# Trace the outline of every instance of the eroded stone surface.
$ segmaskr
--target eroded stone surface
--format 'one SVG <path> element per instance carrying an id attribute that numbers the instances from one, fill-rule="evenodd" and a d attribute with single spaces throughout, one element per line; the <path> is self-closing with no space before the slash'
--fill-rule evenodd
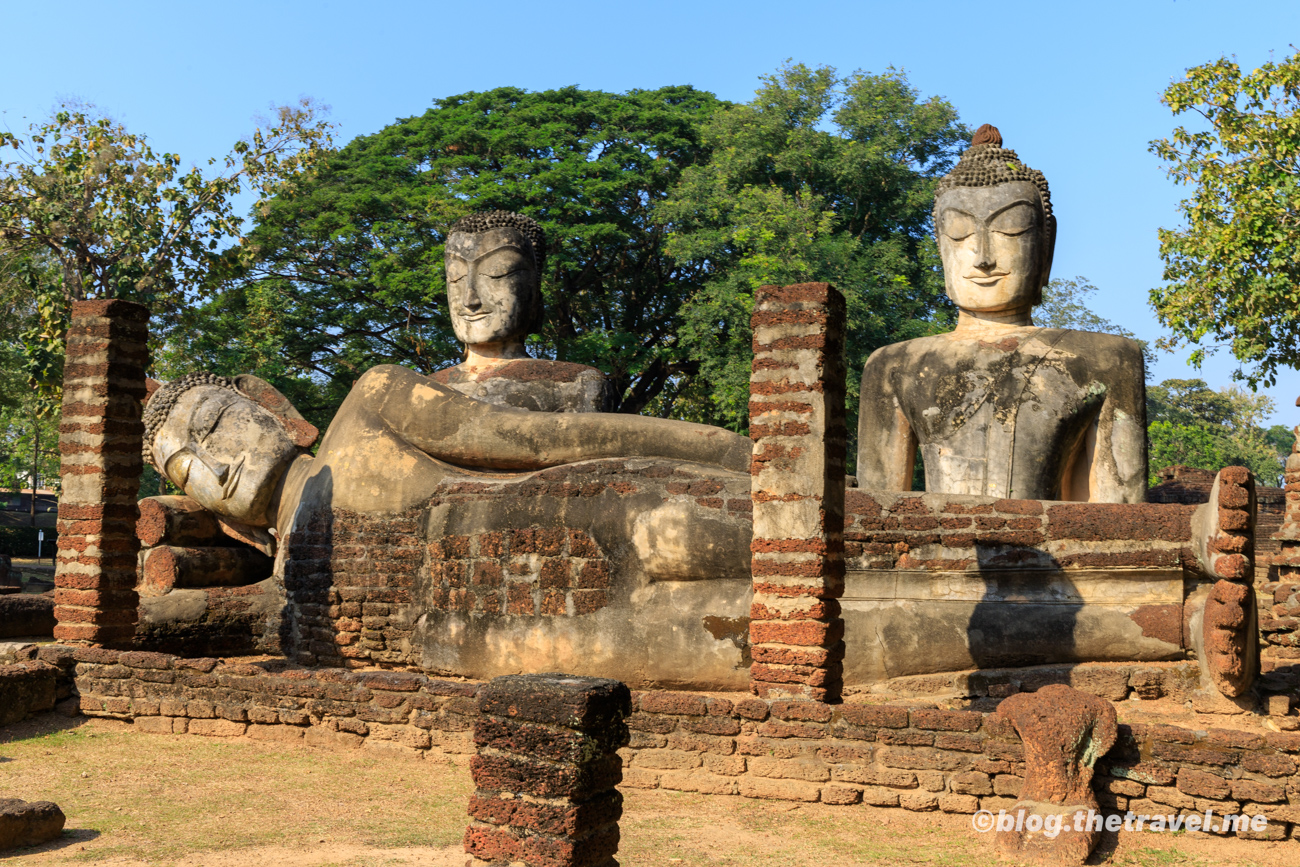
<path id="1" fill-rule="evenodd" d="M 935 221 L 948 294 L 961 310 L 956 331 L 882 347 L 867 360 L 862 377 L 857 466 L 859 489 L 892 491 L 910 490 L 915 451 L 922 449 L 928 492 L 1033 499 L 1142 502 L 1146 480 L 1144 367 L 1140 348 L 1134 341 L 1116 336 L 1034 326 L 1030 314 L 1050 276 L 1055 227 L 1045 180 L 1001 145 L 995 129 L 993 138 L 967 149 L 956 169 L 942 180 L 935 207 Z"/>
<path id="2" fill-rule="evenodd" d="M 1091 829 L 1075 830 L 1074 815 L 1100 809 L 1091 787 L 1094 765 L 1114 744 L 1118 735 L 1116 711 L 1110 702 L 1064 685 L 1048 685 L 1033 693 L 1014 694 L 1002 702 L 995 716 L 1009 720 L 1020 735 L 1024 745 L 1025 777 L 1012 813 L 1024 812 L 1028 826 L 1030 816 L 1039 816 L 1040 831 L 1032 831 L 1022 825 L 1022 830 L 998 831 L 996 844 L 1008 855 L 1047 864 L 1083 864 L 1101 834 Z M 1051 834 L 1053 827 L 1060 833 Z"/>
<path id="3" fill-rule="evenodd" d="M 16 848 L 36 846 L 59 837 L 63 830 L 66 819 L 61 809 L 52 802 L 27 802 L 16 799 L 0 799 L 0 851 Z"/>
<path id="4" fill-rule="evenodd" d="M 432 378 L 470 397 L 503 406 L 546 412 L 601 412 L 613 409 L 615 393 L 601 371 L 585 365 L 530 358 L 525 346 L 526 337 L 541 330 L 544 310 L 540 281 L 546 255 L 546 240 L 539 226 L 530 218 L 509 212 L 495 211 L 466 217 L 451 228 L 446 247 L 446 270 L 448 299 L 454 332 L 466 347 L 466 358 L 459 364 L 436 372 Z"/>
<path id="5" fill-rule="evenodd" d="M 613 407 L 613 391 L 604 374 L 595 368 L 584 365 L 541 359 L 517 359 L 506 361 L 477 373 L 470 372 L 462 365 L 436 371 L 431 378 L 475 399 L 498 405 L 543 412 L 610 412 Z"/>

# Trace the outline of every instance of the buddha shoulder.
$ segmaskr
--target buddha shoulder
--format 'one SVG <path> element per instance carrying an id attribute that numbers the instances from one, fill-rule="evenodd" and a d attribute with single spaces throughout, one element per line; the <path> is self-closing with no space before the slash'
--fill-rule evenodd
<path id="1" fill-rule="evenodd" d="M 1100 366 L 1130 366 L 1143 364 L 1142 346 L 1138 341 L 1121 335 L 1067 329 L 1041 328 L 1035 336 L 1036 342 L 1070 354 L 1087 358 Z"/>

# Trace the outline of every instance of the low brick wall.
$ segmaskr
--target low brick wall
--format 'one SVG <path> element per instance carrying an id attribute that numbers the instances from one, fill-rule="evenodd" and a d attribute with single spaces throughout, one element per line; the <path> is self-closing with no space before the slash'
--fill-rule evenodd
<path id="1" fill-rule="evenodd" d="M 850 490 L 846 496 L 846 555 L 850 570 L 915 569 L 942 571 L 976 568 L 1196 568 L 1196 559 L 1192 547 L 1191 520 L 1197 506 L 1165 504 L 1083 504 L 915 493 L 887 493 Z"/>
<path id="2" fill-rule="evenodd" d="M 858 703 L 842 704 L 652 691 L 633 693 L 629 746 L 620 751 L 624 765 L 622 786 L 846 805 L 858 804 L 960 813 L 1011 808 L 1024 774 L 1022 745 L 1014 729 L 983 712 Z M 53 645 L 29 651 L 37 660 L 0 668 L 0 684 L 5 671 L 58 668 L 75 684 L 82 714 L 131 721 L 143 731 L 294 741 L 327 748 L 392 747 L 471 755 L 480 684 L 436 679 L 405 672 L 294 668 L 283 660 L 243 663 Z M 1300 733 L 1248 732 L 1216 728 L 1198 732 L 1172 725 L 1121 725 L 1117 745 L 1100 761 L 1094 784 L 1104 809 L 1141 813 L 1262 814 L 1270 818 L 1268 837 L 1300 839 Z"/>
<path id="3" fill-rule="evenodd" d="M 1285 466 L 1285 519 L 1271 536 L 1279 547 L 1271 559 L 1270 583 L 1256 586 L 1261 593 L 1260 626 L 1263 642 L 1261 661 L 1265 685 L 1276 691 L 1290 691 L 1293 701 L 1300 697 L 1300 428 L 1297 428 L 1297 438 Z"/>
<path id="4" fill-rule="evenodd" d="M 1294 702 L 1300 704 L 1300 585 L 1293 578 L 1286 581 L 1274 582 L 1261 588 L 1266 594 L 1262 601 L 1260 613 L 1260 626 L 1263 645 L 1261 663 L 1265 686 L 1273 692 L 1290 691 Z"/>
<path id="5" fill-rule="evenodd" d="M 727 699 L 687 693 L 646 692 L 634 694 L 630 746 L 624 750 L 624 786 L 846 805 L 856 804 L 961 813 L 1012 808 L 1024 776 L 1024 750 L 1013 727 L 984 713 L 879 705 Z M 1270 818 L 1269 839 L 1300 838 L 1296 826 L 1300 821 L 1300 734 L 1243 732 L 1224 729 L 1193 731 L 1169 725 L 1120 725 L 1118 744 L 1100 761 L 1094 782 L 1103 810 L 1152 814 L 1262 814 Z"/>
<path id="6" fill-rule="evenodd" d="M 407 672 L 295 668 L 280 659 L 253 663 L 229 663 L 210 658 L 182 658 L 158 653 L 49 646 L 36 650 L 37 659 L 63 667 L 73 677 L 83 715 L 129 720 L 143 731 L 293 741 L 328 747 L 357 747 L 366 741 L 385 742 L 416 750 L 436 749 L 451 754 L 473 753 L 472 728 L 478 712 L 475 698 L 479 684 L 435 679 Z"/>

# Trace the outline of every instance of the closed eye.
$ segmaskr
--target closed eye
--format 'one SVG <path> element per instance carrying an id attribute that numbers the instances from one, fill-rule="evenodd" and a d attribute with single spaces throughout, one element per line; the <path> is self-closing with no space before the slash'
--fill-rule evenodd
<path id="1" fill-rule="evenodd" d="M 519 266 L 498 272 L 488 271 L 480 272 L 485 276 L 495 279 L 499 279 L 528 270 L 523 266 Z"/>
<path id="2" fill-rule="evenodd" d="M 225 403 L 214 413 L 210 422 L 206 424 L 197 441 L 201 444 L 205 443 L 207 438 L 211 435 L 218 425 L 225 412 L 234 404 L 230 403 Z"/>
<path id="3" fill-rule="evenodd" d="M 1035 227 L 1038 223 L 1036 211 L 1026 203 L 1016 203 L 994 217 L 990 226 L 993 231 L 1004 236 L 1017 236 Z"/>

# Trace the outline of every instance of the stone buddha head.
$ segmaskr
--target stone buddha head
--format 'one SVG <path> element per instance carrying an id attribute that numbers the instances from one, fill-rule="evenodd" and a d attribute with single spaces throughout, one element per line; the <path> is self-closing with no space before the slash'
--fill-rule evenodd
<path id="1" fill-rule="evenodd" d="M 482 357 L 515 358 L 528 357 L 524 349 L 524 337 L 539 330 L 543 322 L 544 310 L 540 284 L 546 253 L 545 237 L 537 223 L 526 216 L 499 210 L 465 217 L 454 224 L 449 232 L 445 250 L 447 287 L 450 313 L 455 334 L 467 346 L 469 358 Z"/>
<path id="2" fill-rule="evenodd" d="M 203 373 L 187 375 L 162 385 L 150 398 L 144 409 L 144 459 L 189 496 L 214 513 L 252 526 L 270 526 L 269 508 L 278 483 L 291 462 L 300 454 L 299 439 L 283 420 L 253 400 L 230 378 Z"/>
<path id="3" fill-rule="evenodd" d="M 939 182 L 934 209 L 934 224 L 942 258 L 947 294 L 963 312 L 976 315 L 1021 316 L 1027 324 L 1031 308 L 1041 302 L 1042 289 L 1049 280 L 1056 230 L 1048 185 L 1043 174 L 1022 164 L 1014 150 L 1003 149 L 999 130 L 987 124 L 979 128 L 957 166 Z"/>

